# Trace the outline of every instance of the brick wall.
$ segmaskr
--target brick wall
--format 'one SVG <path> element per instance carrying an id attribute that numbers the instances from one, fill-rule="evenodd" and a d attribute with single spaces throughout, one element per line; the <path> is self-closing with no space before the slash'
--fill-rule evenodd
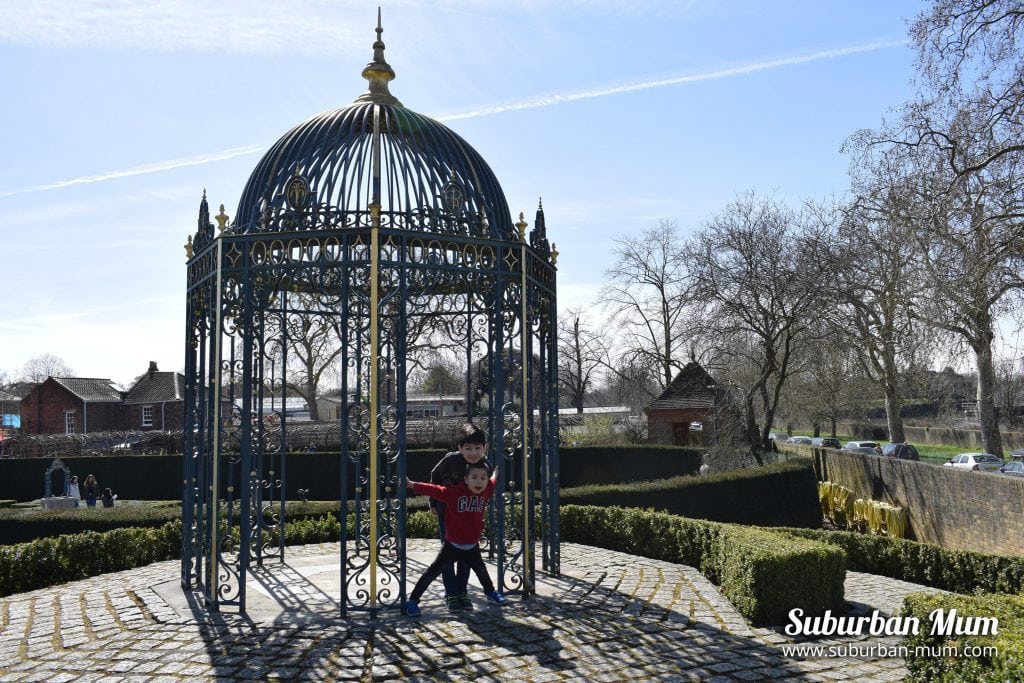
<path id="1" fill-rule="evenodd" d="M 173 401 L 169 402 L 158 402 L 142 404 L 120 404 L 119 425 L 112 429 L 149 431 L 154 430 L 175 430 L 183 428 L 184 416 L 184 401 Z M 142 426 L 142 410 L 144 405 L 153 406 L 152 425 Z"/>
<path id="2" fill-rule="evenodd" d="M 645 411 L 648 417 L 648 443 L 654 444 L 677 445 L 687 445 L 685 444 L 676 444 L 674 440 L 674 425 L 677 423 L 689 425 L 693 421 L 704 421 L 704 432 L 689 432 L 690 440 L 696 444 L 703 443 L 704 435 L 709 433 L 713 426 L 707 419 L 707 411 L 702 409 L 680 409 L 676 410 L 657 409 Z"/>
<path id="3" fill-rule="evenodd" d="M 904 507 L 908 510 L 910 525 L 915 539 L 949 548 L 1001 554 L 1024 555 L 1024 478 L 963 470 L 923 463 L 845 453 L 830 449 L 814 449 L 815 468 L 819 479 L 835 482 L 853 490 L 858 497 L 868 497 Z"/>

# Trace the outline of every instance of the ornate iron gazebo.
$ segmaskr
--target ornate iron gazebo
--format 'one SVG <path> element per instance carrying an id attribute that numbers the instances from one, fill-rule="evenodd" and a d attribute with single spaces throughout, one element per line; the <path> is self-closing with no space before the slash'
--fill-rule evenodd
<path id="1" fill-rule="evenodd" d="M 406 523 L 407 383 L 421 349 L 442 349 L 464 369 L 467 414 L 489 433 L 490 459 L 499 465 L 499 488 L 490 508 L 486 548 L 496 561 L 498 589 L 527 596 L 535 591 L 537 535 L 543 571 L 559 572 L 556 320 L 556 252 L 547 240 L 542 207 L 530 232 L 522 214 L 514 224 L 501 188 L 487 163 L 462 138 L 438 122 L 407 109 L 388 90 L 395 73 L 385 60 L 379 13 L 372 60 L 362 72 L 370 89 L 348 106 L 316 116 L 290 130 L 266 153 L 249 178 L 232 222 L 221 207 L 214 230 L 204 191 L 196 233 L 188 241 L 186 382 L 182 586 L 200 591 L 208 609 L 246 608 L 246 577 L 252 566 L 283 559 L 288 497 L 298 497 L 288 483 L 288 415 L 268 408 L 288 398 L 275 392 L 274 379 L 312 372 L 311 358 L 329 358 L 340 387 L 340 570 L 342 612 L 401 608 L 406 595 Z"/>

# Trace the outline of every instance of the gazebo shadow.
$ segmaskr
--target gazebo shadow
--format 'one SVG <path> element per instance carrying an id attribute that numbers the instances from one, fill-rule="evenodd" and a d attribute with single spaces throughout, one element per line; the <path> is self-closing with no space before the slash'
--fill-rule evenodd
<path id="1" fill-rule="evenodd" d="M 338 601 L 309 577 L 287 565 L 276 567 L 262 583 L 285 610 L 270 622 L 240 615 L 209 612 L 190 594 L 189 607 L 214 667 L 207 675 L 258 680 L 501 680 L 556 676 L 587 680 L 600 674 L 652 680 L 700 680 L 732 670 L 761 671 L 781 680 L 810 680 L 811 676 L 786 659 L 780 648 L 753 637 L 736 634 L 695 621 L 680 609 L 669 609 L 577 577 L 543 578 L 545 591 L 522 600 L 514 596 L 504 608 L 483 603 L 474 587 L 476 610 L 451 614 L 442 607 L 439 584 L 428 591 L 423 617 L 414 620 L 391 609 L 374 617 L 364 613 L 341 617 Z M 742 669 L 728 662 L 740 656 L 745 660 Z M 412 577 L 421 563 L 410 563 Z"/>

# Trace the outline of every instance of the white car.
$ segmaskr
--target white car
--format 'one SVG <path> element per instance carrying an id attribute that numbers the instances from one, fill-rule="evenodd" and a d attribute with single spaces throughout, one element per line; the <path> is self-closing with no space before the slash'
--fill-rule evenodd
<path id="1" fill-rule="evenodd" d="M 986 453 L 962 453 L 950 459 L 944 466 L 975 471 L 998 471 L 1003 464 L 1002 459 L 992 454 Z"/>
<path id="2" fill-rule="evenodd" d="M 872 441 L 863 441 L 847 441 L 843 448 L 848 449 L 862 448 L 866 448 L 875 449 L 879 447 L 879 443 Z"/>

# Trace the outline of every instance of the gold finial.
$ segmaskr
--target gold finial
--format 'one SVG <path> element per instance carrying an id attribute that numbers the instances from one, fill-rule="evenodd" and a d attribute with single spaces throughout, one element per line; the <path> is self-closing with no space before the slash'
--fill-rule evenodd
<path id="1" fill-rule="evenodd" d="M 380 213 L 380 204 L 374 202 L 369 205 L 369 208 L 372 221 L 376 222 L 379 221 Z"/>
<path id="2" fill-rule="evenodd" d="M 377 38 L 373 45 L 373 60 L 362 70 L 362 77 L 369 81 L 369 90 L 354 101 L 359 102 L 369 102 L 377 104 L 388 104 L 401 106 L 401 102 L 389 92 L 388 82 L 395 78 L 395 73 L 391 66 L 387 63 L 384 57 L 385 46 L 381 38 L 383 31 L 381 21 L 381 10 L 378 6 L 378 23 L 376 29 Z"/>
<path id="3" fill-rule="evenodd" d="M 525 240 L 526 229 L 528 225 L 525 220 L 523 212 L 519 212 L 519 221 L 514 225 L 518 228 L 519 238 L 521 241 Z"/>
<path id="4" fill-rule="evenodd" d="M 184 246 L 186 253 L 187 259 L 192 259 L 194 251 L 193 250 L 193 236 L 189 234 L 187 242 Z"/>
<path id="5" fill-rule="evenodd" d="M 229 220 L 229 216 L 225 212 L 223 204 L 220 204 L 219 210 L 219 214 L 214 218 L 218 221 L 219 234 L 223 234 L 225 232 L 227 225 L 227 221 Z"/>
<path id="6" fill-rule="evenodd" d="M 559 252 L 556 247 L 555 243 L 552 243 L 551 254 L 551 261 L 552 265 L 556 265 Z"/>

